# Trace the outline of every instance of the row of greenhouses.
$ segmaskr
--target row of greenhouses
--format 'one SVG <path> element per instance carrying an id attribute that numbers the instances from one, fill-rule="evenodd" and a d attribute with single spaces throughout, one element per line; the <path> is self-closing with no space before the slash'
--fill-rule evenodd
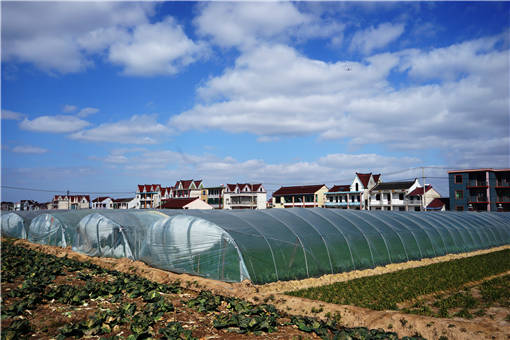
<path id="1" fill-rule="evenodd" d="M 241 211 L 215 210 L 211 211 L 189 210 L 133 210 L 119 211 L 97 210 L 14 212 L 2 212 L 2 236 L 26 239 L 36 243 L 64 247 L 92 256 L 126 258 L 142 261 L 154 267 L 181 273 L 188 273 L 225 281 L 239 282 L 247 278 L 257 284 L 283 280 L 299 279 L 368 268 L 389 264 L 440 256 L 445 254 L 466 252 L 510 244 L 510 213 L 358 211 L 316 208 L 310 209 L 294 208 Z"/>

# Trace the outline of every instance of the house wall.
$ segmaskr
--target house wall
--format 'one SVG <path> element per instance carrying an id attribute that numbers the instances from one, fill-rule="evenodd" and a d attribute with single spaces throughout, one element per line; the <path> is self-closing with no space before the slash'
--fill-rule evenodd
<path id="1" fill-rule="evenodd" d="M 184 209 L 192 209 L 207 210 L 211 210 L 214 208 L 200 199 L 198 199 L 191 202 L 185 206 L 184 205 Z"/>

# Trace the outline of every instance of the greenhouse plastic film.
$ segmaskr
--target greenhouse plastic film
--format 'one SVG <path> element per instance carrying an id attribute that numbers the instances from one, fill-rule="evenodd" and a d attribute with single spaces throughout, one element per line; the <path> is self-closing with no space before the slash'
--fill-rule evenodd
<path id="1" fill-rule="evenodd" d="M 1 231 L 3 236 L 11 237 L 15 238 L 26 239 L 28 234 L 28 228 L 30 223 L 32 219 L 46 211 L 44 210 L 37 210 L 35 211 L 24 211 L 8 212 L 2 211 L 1 216 Z"/>
<path id="2" fill-rule="evenodd" d="M 137 261 L 148 230 L 152 224 L 161 219 L 165 218 L 165 216 L 156 212 L 146 211 L 100 211 L 98 212 L 89 214 L 81 219 L 78 224 L 76 230 L 76 236 L 73 243 L 73 250 L 92 256 L 97 256 L 118 258 L 125 257 Z"/>
<path id="3" fill-rule="evenodd" d="M 224 230 L 215 224 L 199 217 L 178 215 L 161 220 L 153 224 L 148 231 L 145 244 L 142 250 L 140 259 L 151 266 L 176 272 L 182 272 L 194 274 L 225 281 L 234 281 L 238 282 L 249 277 L 240 252 L 231 236 Z"/>
<path id="4" fill-rule="evenodd" d="M 28 235 L 27 239 L 32 242 L 49 245 L 64 247 L 71 246 L 76 235 L 76 229 L 79 222 L 83 217 L 91 213 L 90 210 L 76 210 L 72 211 L 49 211 L 46 213 L 41 214 L 32 220 L 28 228 Z"/>

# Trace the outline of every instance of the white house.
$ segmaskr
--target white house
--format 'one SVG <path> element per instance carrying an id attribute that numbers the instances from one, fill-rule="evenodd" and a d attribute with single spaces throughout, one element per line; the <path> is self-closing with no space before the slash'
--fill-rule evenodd
<path id="1" fill-rule="evenodd" d="M 130 197 L 132 198 L 121 198 L 113 199 L 113 209 L 134 209 L 137 207 L 137 203 L 138 203 L 135 197 Z"/>
<path id="2" fill-rule="evenodd" d="M 408 210 L 415 211 L 423 210 L 423 187 L 419 187 L 410 192 L 406 195 L 407 201 Z M 425 206 L 428 207 L 430 203 L 437 198 L 441 197 L 439 193 L 430 185 L 426 185 L 425 198 Z M 436 202 L 433 206 L 437 206 L 440 202 Z"/>
<path id="3" fill-rule="evenodd" d="M 114 209 L 113 204 L 113 199 L 109 197 L 98 197 L 93 200 L 92 201 L 92 209 Z"/>
<path id="4" fill-rule="evenodd" d="M 421 187 L 417 179 L 413 181 L 389 182 L 383 182 L 378 184 L 370 190 L 369 210 L 395 210 L 399 211 L 420 210 L 420 205 L 416 206 L 413 201 L 406 197 L 416 189 Z"/>
<path id="5" fill-rule="evenodd" d="M 224 205 L 223 209 L 266 209 L 267 193 L 262 184 L 254 184 L 246 183 L 242 184 L 236 183 L 238 184 L 227 184 L 224 193 Z"/>
<path id="6" fill-rule="evenodd" d="M 364 173 L 356 173 L 356 174 L 351 185 L 334 185 L 329 191 L 325 193 L 325 208 L 336 208 L 362 210 L 368 210 L 370 190 L 380 182 L 380 174 Z"/>

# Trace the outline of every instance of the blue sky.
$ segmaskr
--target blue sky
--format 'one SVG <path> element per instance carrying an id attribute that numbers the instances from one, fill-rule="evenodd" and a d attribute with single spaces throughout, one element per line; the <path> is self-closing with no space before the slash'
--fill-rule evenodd
<path id="1" fill-rule="evenodd" d="M 178 179 L 203 178 L 206 185 L 240 182 L 262 182 L 270 193 L 282 185 L 324 183 L 328 185 L 351 183 L 355 172 L 381 172 L 385 181 L 407 179 L 421 176 L 420 166 L 428 166 L 426 174 L 442 195 L 448 196 L 446 168 L 509 167 L 509 46 L 510 2 L 269 2 L 247 3 L 219 2 L 73 2 L 2 2 L 2 185 L 55 191 L 121 193 L 111 196 L 128 196 L 141 183 L 173 184 Z M 35 199 L 48 202 L 53 193 L 2 188 L 2 200 Z"/>

